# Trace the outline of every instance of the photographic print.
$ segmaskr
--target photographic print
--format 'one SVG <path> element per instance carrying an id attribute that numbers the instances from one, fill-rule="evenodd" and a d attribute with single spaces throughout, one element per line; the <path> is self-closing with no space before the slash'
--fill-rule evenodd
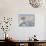
<path id="1" fill-rule="evenodd" d="M 18 17 L 19 26 L 23 26 L 21 27 L 25 26 L 27 27 L 30 26 L 34 26 L 35 24 L 35 16 L 32 14 L 20 14 Z"/>

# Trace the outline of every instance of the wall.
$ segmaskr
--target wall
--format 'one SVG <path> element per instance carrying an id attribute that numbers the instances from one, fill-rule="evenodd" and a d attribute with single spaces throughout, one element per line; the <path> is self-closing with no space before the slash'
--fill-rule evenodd
<path id="1" fill-rule="evenodd" d="M 45 36 L 45 30 L 44 32 L 45 28 L 45 17 L 46 13 L 44 12 L 46 12 L 46 8 L 44 8 L 45 6 L 43 4 L 43 7 L 37 8 L 35 8 L 31 7 L 28 0 L 15 0 L 17 1 L 13 0 L 0 0 L 0 15 L 1 17 L 6 16 L 7 18 L 7 16 L 9 17 L 13 17 L 13 20 L 12 25 L 10 31 L 7 32 L 11 34 L 9 35 L 11 35 L 17 39 L 18 40 L 26 40 L 30 38 L 28 37 L 32 37 L 35 33 L 36 34 L 38 39 L 40 40 L 44 40 L 45 38 L 44 34 Z M 18 24 L 18 15 L 20 14 L 34 14 L 35 16 L 35 26 L 33 27 L 19 27 Z M 2 39 L 2 35 L 0 38 L 1 39 Z M 2 32 L 2 31 L 1 30 L 1 32 Z M 0 32 L 0 34 L 1 34 L 1 33 Z"/>

